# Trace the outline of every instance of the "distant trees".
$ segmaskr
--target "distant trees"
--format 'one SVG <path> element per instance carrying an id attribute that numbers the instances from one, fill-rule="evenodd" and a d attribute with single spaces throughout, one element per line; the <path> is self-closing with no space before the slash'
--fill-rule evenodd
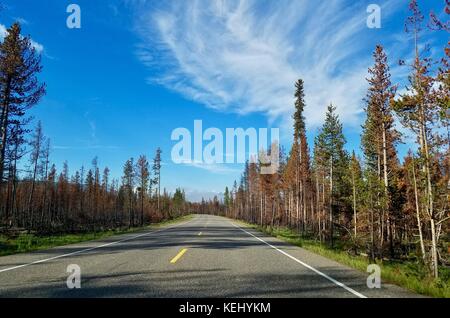
<path id="1" fill-rule="evenodd" d="M 30 144 L 32 148 L 31 153 L 30 159 L 31 171 L 31 189 L 29 194 L 28 205 L 28 213 L 30 222 L 29 226 L 33 227 L 34 218 L 33 208 L 33 196 L 35 191 L 36 179 L 38 175 L 38 169 L 41 170 L 42 168 L 40 165 L 43 154 L 44 140 L 41 121 L 39 121 L 35 130 Z M 67 164 L 64 165 L 67 167 Z"/>
<path id="2" fill-rule="evenodd" d="M 173 204 L 174 212 L 176 215 L 177 216 L 182 215 L 185 213 L 186 203 L 186 198 L 184 190 L 180 189 L 182 188 L 177 188 L 175 191 L 173 198 Z"/>
<path id="3" fill-rule="evenodd" d="M 185 191 L 179 188 L 172 195 L 165 190 L 161 195 L 159 210 L 157 194 L 151 195 L 149 190 L 151 179 L 149 163 L 145 155 L 141 155 L 136 162 L 131 158 L 125 162 L 122 177 L 121 183 L 116 179 L 111 179 L 109 168 L 105 167 L 100 174 L 97 157 L 93 159 L 91 168 L 86 171 L 84 167 L 70 175 L 68 163 L 64 162 L 61 172 L 58 174 L 55 165 L 50 163 L 49 156 L 50 147 L 48 138 L 44 136 L 42 127 L 39 123 L 33 135 L 31 145 L 29 173 L 23 178 L 18 178 L 2 192 L 8 203 L 2 203 L 2 213 L 0 213 L 0 231 L 3 226 L 14 229 L 25 229 L 42 233 L 53 233 L 87 231 L 140 226 L 165 219 L 184 215 L 192 211 L 194 205 L 186 201 Z"/>
<path id="4" fill-rule="evenodd" d="M 124 193 L 125 202 L 124 206 L 125 206 L 129 216 L 129 225 L 131 228 L 134 224 L 134 211 L 135 191 L 134 193 L 135 180 L 134 159 L 132 158 L 127 160 L 124 166 L 123 172 L 122 183 L 122 189 Z"/>
<path id="5" fill-rule="evenodd" d="M 232 202 L 232 201 L 229 189 L 227 186 L 225 189 L 224 195 L 224 199 L 223 201 L 226 209 L 228 209 L 230 206 Z"/>
<path id="6" fill-rule="evenodd" d="M 154 178 L 152 181 L 153 185 L 155 185 L 156 188 L 157 204 L 158 211 L 160 211 L 160 207 L 161 183 L 161 156 L 162 152 L 160 148 L 157 148 L 155 156 L 153 162 L 153 167 L 152 167 Z"/>
<path id="7" fill-rule="evenodd" d="M 140 216 L 140 225 L 142 226 L 144 223 L 144 204 L 148 198 L 147 194 L 148 186 L 149 188 L 150 177 L 149 164 L 147 160 L 146 156 L 140 156 L 136 164 L 136 172 L 137 182 L 139 186 L 137 190 L 139 195 L 141 215 Z"/>

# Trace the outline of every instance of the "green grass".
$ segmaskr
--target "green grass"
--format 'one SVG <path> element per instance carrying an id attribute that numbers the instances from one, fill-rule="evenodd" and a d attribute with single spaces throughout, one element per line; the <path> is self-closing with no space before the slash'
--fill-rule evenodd
<path id="1" fill-rule="evenodd" d="M 440 267 L 440 279 L 437 281 L 427 276 L 425 271 L 422 267 L 419 262 L 411 261 L 378 261 L 377 263 L 380 267 L 383 281 L 395 284 L 417 293 L 433 297 L 442 298 L 450 298 L 450 268 Z M 338 247 L 332 249 L 326 245 L 314 240 L 303 238 L 293 230 L 286 228 L 279 228 L 263 227 L 242 222 L 245 225 L 282 240 L 333 260 L 366 273 L 367 267 L 370 263 L 368 257 L 351 255 L 346 251 Z"/>
<path id="2" fill-rule="evenodd" d="M 87 241 L 101 239 L 116 235 L 138 232 L 147 229 L 158 228 L 182 221 L 187 221 L 193 217 L 189 215 L 158 223 L 149 226 L 120 230 L 111 230 L 92 233 L 67 234 L 43 236 L 32 234 L 21 234 L 18 236 L 13 238 L 0 235 L 0 256 L 10 255 L 15 254 L 46 249 L 54 247 L 67 245 Z"/>

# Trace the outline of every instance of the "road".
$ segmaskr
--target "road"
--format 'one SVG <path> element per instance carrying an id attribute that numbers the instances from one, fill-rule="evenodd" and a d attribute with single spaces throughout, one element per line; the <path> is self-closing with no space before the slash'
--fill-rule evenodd
<path id="1" fill-rule="evenodd" d="M 369 289 L 366 284 L 367 274 L 354 270 L 323 257 L 242 226 L 231 220 L 214 216 L 196 215 L 191 220 L 144 232 L 111 237 L 107 239 L 54 248 L 44 251 L 0 257 L 0 297 L 184 297 L 188 298 L 211 297 L 319 297 L 355 297 L 415 297 L 416 295 L 396 286 L 382 282 L 381 289 Z M 67 288 L 67 267 L 75 263 L 81 270 L 81 289 L 71 289 Z"/>

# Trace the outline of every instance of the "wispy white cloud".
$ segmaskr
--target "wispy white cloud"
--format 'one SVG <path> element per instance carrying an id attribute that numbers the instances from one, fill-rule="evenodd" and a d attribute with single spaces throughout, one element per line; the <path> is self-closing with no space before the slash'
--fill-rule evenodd
<path id="1" fill-rule="evenodd" d="M 153 2 L 135 1 L 137 16 L 136 29 L 142 39 L 137 53 L 140 60 L 155 71 L 149 82 L 162 85 L 183 95 L 188 98 L 218 110 L 233 111 L 243 114 L 258 112 L 266 113 L 270 120 L 281 119 L 282 123 L 290 126 L 293 103 L 294 83 L 299 78 L 305 79 L 307 108 L 305 114 L 309 126 L 316 127 L 322 122 L 327 104 L 334 102 L 344 123 L 356 126 L 360 125 L 361 103 L 366 87 L 365 79 L 371 56 L 359 54 L 367 42 L 366 3 L 335 0 L 319 2 L 315 1 L 263 0 L 195 0 L 190 1 L 172 1 L 168 4 L 157 5 Z"/>
<path id="2" fill-rule="evenodd" d="M 44 52 L 44 46 L 41 44 L 32 39 L 30 39 L 30 42 L 33 48 L 35 49 L 37 53 L 41 53 Z M 0 25 L 0 41 L 3 41 L 7 34 L 7 29 L 5 25 L 1 24 Z"/>

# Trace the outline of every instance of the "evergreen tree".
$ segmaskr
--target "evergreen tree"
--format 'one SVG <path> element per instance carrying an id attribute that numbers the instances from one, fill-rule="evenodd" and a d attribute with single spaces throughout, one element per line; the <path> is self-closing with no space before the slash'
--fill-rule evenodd
<path id="1" fill-rule="evenodd" d="M 295 99 L 296 97 L 295 106 L 295 111 L 293 116 L 294 122 L 294 140 L 299 141 L 302 135 L 306 130 L 304 114 L 305 103 L 304 98 L 305 98 L 304 89 L 304 81 L 300 78 L 295 84 Z"/>
<path id="2" fill-rule="evenodd" d="M 42 152 L 44 145 L 45 138 L 43 134 L 42 125 L 40 121 L 39 121 L 36 127 L 34 134 L 30 143 L 32 149 L 30 157 L 31 175 L 30 180 L 31 178 L 31 187 L 28 200 L 28 212 L 30 223 L 30 227 L 33 227 L 34 218 L 33 207 L 33 203 L 36 181 L 40 167 L 39 165 L 41 162 Z"/>
<path id="3" fill-rule="evenodd" d="M 224 204 L 227 209 L 229 207 L 231 203 L 231 199 L 230 194 L 228 187 L 226 187 L 224 193 Z"/>
<path id="4" fill-rule="evenodd" d="M 124 166 L 123 172 L 122 183 L 125 193 L 125 201 L 128 212 L 129 218 L 129 225 L 130 227 L 134 226 L 134 213 L 133 208 L 134 196 L 135 176 L 134 165 L 134 161 L 132 157 L 131 159 L 127 160 Z"/>
<path id="5" fill-rule="evenodd" d="M 173 200 L 173 204 L 174 208 L 177 213 L 177 215 L 181 215 L 182 213 L 182 209 L 185 202 L 185 195 L 184 190 L 180 189 L 182 188 L 177 188 L 174 194 Z"/>
<path id="6" fill-rule="evenodd" d="M 23 37 L 21 34 L 21 28 L 19 24 L 15 22 L 7 31 L 6 37 L 0 45 L 0 104 L 1 108 L 0 119 L 0 187 L 4 179 L 5 155 L 7 148 L 9 125 L 20 122 L 20 118 L 24 116 L 26 110 L 38 103 L 41 98 L 45 93 L 45 85 L 38 82 L 37 75 L 42 69 L 40 57 L 34 48 L 29 37 Z"/>
<path id="7" fill-rule="evenodd" d="M 375 63 L 373 67 L 368 69 L 370 77 L 367 79 L 369 87 L 366 99 L 367 105 L 366 110 L 367 116 L 365 124 L 363 127 L 362 144 L 368 169 L 378 176 L 383 185 L 382 192 L 377 194 L 377 203 L 381 204 L 382 214 L 381 220 L 383 227 L 381 238 L 382 245 L 386 235 L 389 243 L 391 258 L 394 252 L 394 241 L 393 234 L 395 225 L 393 211 L 392 196 L 396 186 L 395 179 L 398 173 L 398 165 L 397 153 L 395 147 L 400 138 L 398 131 L 394 127 L 394 119 L 391 104 L 396 92 L 396 87 L 391 84 L 389 68 L 387 61 L 387 57 L 382 46 L 377 45 L 373 54 Z"/>
<path id="8" fill-rule="evenodd" d="M 157 200 L 157 206 L 159 212 L 160 210 L 160 202 L 161 182 L 161 160 L 162 162 L 161 156 L 162 152 L 160 148 L 158 147 L 156 151 L 156 154 L 153 161 L 153 167 L 152 167 L 154 178 L 151 182 L 156 186 Z"/>
<path id="9" fill-rule="evenodd" d="M 409 6 L 411 14 L 407 21 L 407 30 L 414 35 L 415 53 L 415 58 L 412 67 L 412 73 L 409 77 L 409 85 L 406 93 L 393 103 L 396 112 L 404 126 L 409 128 L 417 137 L 417 141 L 419 146 L 418 155 L 419 162 L 421 162 L 421 168 L 418 172 L 419 191 L 423 193 L 420 208 L 424 210 L 430 223 L 431 249 L 430 253 L 431 257 L 430 267 L 434 277 L 438 278 L 439 274 L 438 269 L 439 258 L 438 257 L 438 251 L 439 231 L 437 231 L 437 225 L 444 214 L 437 209 L 436 202 L 436 196 L 437 184 L 433 172 L 435 166 L 440 166 L 437 160 L 442 141 L 441 131 L 441 110 L 440 103 L 436 102 L 436 95 L 433 89 L 435 82 L 435 78 L 431 75 L 432 63 L 431 58 L 423 58 L 419 52 L 419 41 L 422 29 L 423 18 L 424 19 L 416 0 L 411 0 Z"/>
<path id="10" fill-rule="evenodd" d="M 138 190 L 140 202 L 141 215 L 140 218 L 140 225 L 143 226 L 144 222 L 144 203 L 147 196 L 147 191 L 150 181 L 150 176 L 149 163 L 145 155 L 141 155 L 136 164 L 136 171 L 135 173 L 137 177 L 137 183 L 139 187 Z"/>
<path id="11" fill-rule="evenodd" d="M 358 230 L 358 210 L 360 210 L 361 204 L 361 197 L 362 197 L 361 193 L 364 185 L 363 182 L 363 177 L 360 162 L 356 156 L 355 152 L 353 151 L 351 159 L 349 168 L 350 172 L 351 183 L 352 189 L 352 201 L 353 213 L 354 235 L 356 241 Z"/>
<path id="12" fill-rule="evenodd" d="M 328 198 L 329 210 L 329 238 L 331 245 L 333 245 L 334 231 L 334 224 L 336 221 L 336 217 L 341 217 L 343 212 L 349 211 L 349 192 L 350 188 L 347 176 L 349 163 L 349 157 L 344 147 L 346 140 L 343 134 L 343 127 L 336 112 L 336 107 L 330 104 L 327 109 L 326 118 L 323 126 L 320 131 L 317 141 L 317 153 L 321 158 L 319 159 L 325 167 L 325 173 L 329 188 Z"/>
<path id="13" fill-rule="evenodd" d="M 295 203 L 290 208 L 295 210 L 296 220 L 298 228 L 302 228 L 304 234 L 306 231 L 308 214 L 307 212 L 310 208 L 310 204 L 312 199 L 311 190 L 311 176 L 309 150 L 306 135 L 306 128 L 304 114 L 305 103 L 304 84 L 303 80 L 299 79 L 295 85 L 296 90 L 295 93 L 295 111 L 293 116 L 294 122 L 294 143 L 289 158 L 284 179 L 288 186 L 288 188 L 294 198 Z"/>

